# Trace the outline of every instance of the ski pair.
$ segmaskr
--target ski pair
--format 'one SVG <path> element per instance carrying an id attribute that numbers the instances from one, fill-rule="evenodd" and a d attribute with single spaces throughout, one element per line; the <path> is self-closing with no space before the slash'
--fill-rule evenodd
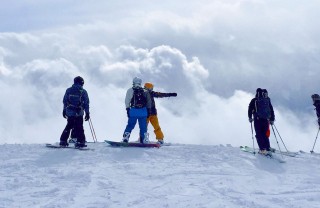
<path id="1" fill-rule="evenodd" d="M 70 149 L 85 150 L 83 151 L 88 150 L 94 150 L 92 149 L 87 147 L 83 147 L 79 148 L 72 146 L 61 146 L 57 144 L 46 144 L 46 147 L 50 148 L 63 149 Z"/>
<path id="2" fill-rule="evenodd" d="M 270 153 L 271 154 L 260 154 L 258 152 L 260 151 L 257 151 L 257 150 L 247 146 L 240 146 L 240 149 L 245 152 L 253 154 L 256 154 L 257 152 L 259 156 L 260 155 L 271 159 L 273 159 L 281 163 L 285 163 L 285 161 L 277 156 Z"/>

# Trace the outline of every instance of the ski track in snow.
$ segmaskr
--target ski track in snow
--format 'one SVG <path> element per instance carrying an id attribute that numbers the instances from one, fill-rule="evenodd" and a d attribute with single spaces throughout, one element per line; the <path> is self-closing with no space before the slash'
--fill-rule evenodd
<path id="1" fill-rule="evenodd" d="M 296 157 L 284 157 L 287 163 L 280 163 L 274 160 L 243 152 L 237 147 L 226 146 L 186 145 L 175 144 L 158 148 L 115 148 L 103 143 L 88 143 L 89 147 L 94 148 L 94 151 L 82 151 L 71 149 L 54 149 L 46 148 L 44 144 L 8 144 L 0 145 L 1 162 L 0 171 L 0 207 L 40 207 L 46 208 L 69 207 L 73 208 L 84 207 L 89 208 L 122 207 L 156 208 L 169 207 L 220 207 L 224 208 L 237 207 L 261 208 L 306 207 L 311 208 L 320 206 L 320 168 L 320 155 L 300 154 Z"/>

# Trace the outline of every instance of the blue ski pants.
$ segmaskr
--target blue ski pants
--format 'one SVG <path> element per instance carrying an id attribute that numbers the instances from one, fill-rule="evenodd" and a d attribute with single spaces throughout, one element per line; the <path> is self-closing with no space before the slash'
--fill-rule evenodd
<path id="1" fill-rule="evenodd" d="M 128 119 L 128 123 L 126 127 L 124 132 L 127 132 L 131 133 L 135 126 L 138 120 L 140 131 L 140 138 L 143 140 L 145 138 L 145 134 L 147 131 L 147 117 L 142 117 L 130 116 Z"/>

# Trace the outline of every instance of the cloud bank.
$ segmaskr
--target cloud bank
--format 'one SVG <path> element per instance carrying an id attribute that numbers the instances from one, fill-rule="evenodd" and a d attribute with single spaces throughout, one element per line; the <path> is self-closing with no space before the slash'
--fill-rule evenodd
<path id="1" fill-rule="evenodd" d="M 74 77 L 79 75 L 85 78 L 85 86 L 90 96 L 92 118 L 99 140 L 108 139 L 120 140 L 126 124 L 126 115 L 124 107 L 124 95 L 134 76 L 139 76 L 146 82 L 153 82 L 156 90 L 166 92 L 178 92 L 178 98 L 157 99 L 160 123 L 168 142 L 242 145 L 252 143 L 251 127 L 247 119 L 247 107 L 257 87 L 268 88 L 276 113 L 276 124 L 288 147 L 296 149 L 310 149 L 315 138 L 317 129 L 310 95 L 317 92 L 320 87 L 318 80 L 319 74 L 319 29 L 316 25 L 319 3 L 313 0 L 302 5 L 297 2 L 287 1 L 282 2 L 247 0 L 213 1 L 200 1 L 188 3 L 182 1 L 155 3 L 148 1 L 139 1 L 134 3 L 130 1 L 101 3 L 96 5 L 66 1 L 54 2 L 38 3 L 34 1 L 27 1 L 22 4 L 17 1 L 3 6 L 2 13 L 9 21 L 2 24 L 0 36 L 0 79 L 2 103 L 1 111 L 0 136 L 2 143 L 26 142 L 50 142 L 57 141 L 65 124 L 61 114 L 62 108 L 62 98 L 66 88 L 70 86 Z M 28 11 L 26 16 L 20 15 L 19 11 Z M 86 126 L 86 134 L 90 139 L 90 131 Z M 148 129 L 152 139 L 152 129 Z"/>

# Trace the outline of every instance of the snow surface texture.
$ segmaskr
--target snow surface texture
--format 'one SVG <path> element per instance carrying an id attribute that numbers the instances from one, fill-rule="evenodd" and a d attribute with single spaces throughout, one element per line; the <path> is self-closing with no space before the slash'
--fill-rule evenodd
<path id="1" fill-rule="evenodd" d="M 92 151 L 81 151 L 73 149 L 54 149 L 46 148 L 44 144 L 8 144 L 0 145 L 1 158 L 0 169 L 0 207 L 70 207 L 74 208 L 83 207 L 93 208 L 118 207 L 160 208 L 165 207 L 209 207 L 223 207 L 228 208 L 233 207 L 260 208 L 306 207 L 311 208 L 320 207 L 320 187 L 319 174 L 320 156 L 307 153 L 301 154 L 294 158 L 285 156 L 286 163 L 280 163 L 274 160 L 240 151 L 239 147 L 223 146 L 181 145 L 175 144 L 159 148 L 115 148 L 103 143 L 92 143 L 88 146 L 95 149 Z"/>

